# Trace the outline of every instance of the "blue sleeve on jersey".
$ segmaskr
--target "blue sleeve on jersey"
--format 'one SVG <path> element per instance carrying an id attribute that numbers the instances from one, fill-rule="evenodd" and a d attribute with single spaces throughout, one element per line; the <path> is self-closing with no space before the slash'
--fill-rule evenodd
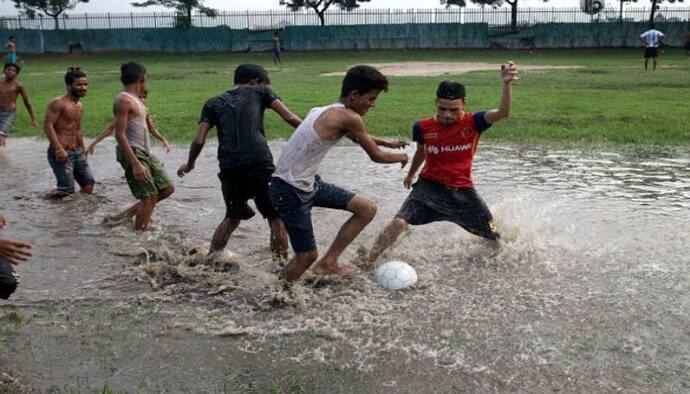
<path id="1" fill-rule="evenodd" d="M 418 122 L 414 124 L 413 129 L 413 141 L 417 142 L 424 145 L 424 141 L 419 122 Z"/>
<path id="2" fill-rule="evenodd" d="M 474 119 L 475 125 L 477 132 L 481 134 L 483 132 L 490 127 L 492 126 L 486 122 L 485 117 L 486 111 L 482 111 L 474 113 Z"/>

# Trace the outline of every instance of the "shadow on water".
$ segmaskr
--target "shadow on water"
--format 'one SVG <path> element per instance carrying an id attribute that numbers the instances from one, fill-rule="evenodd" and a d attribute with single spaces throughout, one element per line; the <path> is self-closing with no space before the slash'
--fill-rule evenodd
<path id="1" fill-rule="evenodd" d="M 413 289 L 391 293 L 380 288 L 369 273 L 350 280 L 320 279 L 308 274 L 303 282 L 288 289 L 276 280 L 279 265 L 270 259 L 267 224 L 258 217 L 243 223 L 229 244 L 229 253 L 207 258 L 208 240 L 224 213 L 213 147 L 205 149 L 194 172 L 176 183 L 176 194 L 157 209 L 151 230 L 138 235 L 126 224 L 108 227 L 101 218 L 133 202 L 115 159 L 113 145 L 104 144 L 90 161 L 98 182 L 94 197 L 72 196 L 56 203 L 40 197 L 54 185 L 41 140 L 12 139 L 7 157 L 0 158 L 0 208 L 9 221 L 4 237 L 32 240 L 35 258 L 19 267 L 22 286 L 9 302 L 0 304 L 0 387 L 64 391 L 115 389 L 148 392 L 372 392 L 389 393 L 510 391 L 578 391 L 681 392 L 690 389 L 689 275 L 690 213 L 690 154 L 663 150 L 576 151 L 483 144 L 475 162 L 475 186 L 492 209 L 505 243 L 498 251 L 448 222 L 415 227 L 382 258 L 410 261 L 420 276 Z M 370 163 L 360 148 L 345 146 L 333 150 L 322 167 L 323 178 L 371 198 L 379 204 L 378 216 L 342 257 L 357 264 L 355 249 L 369 244 L 405 200 L 400 168 Z M 325 249 L 347 214 L 317 208 L 313 215 L 319 249 Z M 186 148 L 178 148 L 169 157 L 157 150 L 169 173 L 185 158 Z M 283 143 L 273 143 L 276 157 Z"/>

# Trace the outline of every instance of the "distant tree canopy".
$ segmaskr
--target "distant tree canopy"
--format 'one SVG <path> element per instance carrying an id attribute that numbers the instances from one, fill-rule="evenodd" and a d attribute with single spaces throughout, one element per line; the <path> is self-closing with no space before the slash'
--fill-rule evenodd
<path id="1" fill-rule="evenodd" d="M 131 4 L 136 7 L 162 6 L 168 8 L 173 8 L 177 11 L 175 27 L 188 28 L 192 26 L 192 12 L 196 10 L 201 13 L 210 17 L 214 17 L 218 15 L 217 10 L 203 5 L 203 0 L 149 0 L 141 2 L 132 2 Z"/>
<path id="2" fill-rule="evenodd" d="M 316 12 L 322 26 L 325 25 L 325 13 L 328 8 L 334 5 L 343 10 L 350 11 L 359 7 L 359 3 L 371 1 L 369 0 L 280 0 L 278 4 L 285 6 L 292 11 L 296 11 L 303 8 L 312 9 Z"/>
<path id="3" fill-rule="evenodd" d="M 517 20 L 518 0 L 470 0 L 472 3 L 480 5 L 489 6 L 496 8 L 502 6 L 504 1 L 511 6 L 511 29 L 516 31 L 517 27 Z M 440 3 L 448 7 L 455 5 L 461 7 L 466 7 L 466 0 L 440 0 Z M 543 0 L 545 2 L 549 0 Z"/>
<path id="4" fill-rule="evenodd" d="M 54 19 L 55 23 L 55 29 L 59 30 L 58 18 L 64 11 L 75 8 L 80 3 L 88 3 L 89 0 L 12 0 L 16 9 L 18 9 L 20 13 L 25 15 L 32 19 L 40 14 L 44 14 Z"/>

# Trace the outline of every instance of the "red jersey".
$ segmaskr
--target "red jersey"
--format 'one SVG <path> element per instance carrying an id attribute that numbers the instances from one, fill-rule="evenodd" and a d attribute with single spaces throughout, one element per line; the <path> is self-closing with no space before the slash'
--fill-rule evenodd
<path id="1" fill-rule="evenodd" d="M 413 132 L 413 140 L 425 146 L 426 154 L 425 164 L 421 173 L 420 177 L 438 182 L 447 186 L 457 188 L 470 188 L 474 187 L 471 175 L 472 163 L 481 133 L 491 126 L 484 119 L 485 111 L 475 113 L 464 113 L 460 119 L 452 125 L 446 126 L 438 122 L 435 117 L 421 120 L 414 125 Z"/>

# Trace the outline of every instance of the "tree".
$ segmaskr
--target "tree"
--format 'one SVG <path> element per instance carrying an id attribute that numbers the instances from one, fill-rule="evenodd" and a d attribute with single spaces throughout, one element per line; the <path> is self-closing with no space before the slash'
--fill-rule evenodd
<path id="1" fill-rule="evenodd" d="M 88 3 L 89 0 L 12 0 L 16 9 L 20 10 L 20 13 L 25 15 L 32 19 L 34 19 L 39 13 L 44 14 L 53 18 L 55 23 L 55 29 L 59 30 L 58 18 L 63 12 L 75 8 L 80 3 Z"/>
<path id="2" fill-rule="evenodd" d="M 195 10 L 209 17 L 216 17 L 218 14 L 217 10 L 203 5 L 203 0 L 147 0 L 143 2 L 133 2 L 132 5 L 136 7 L 162 6 L 168 8 L 175 8 L 177 14 L 176 16 L 175 27 L 188 28 L 192 26 L 192 12 Z"/>
<path id="3" fill-rule="evenodd" d="M 627 3 L 637 2 L 639 0 L 619 0 L 619 21 L 622 22 L 623 22 L 623 16 L 624 4 Z"/>
<path id="4" fill-rule="evenodd" d="M 320 25 L 325 25 L 325 12 L 331 5 L 335 5 L 343 10 L 350 11 L 359 7 L 358 3 L 371 1 L 369 0 L 280 0 L 279 4 L 285 6 L 293 11 L 297 11 L 303 8 L 310 8 L 315 11 L 320 21 Z"/>
<path id="5" fill-rule="evenodd" d="M 511 30 L 516 31 L 517 29 L 517 20 L 518 0 L 470 0 L 472 3 L 485 6 L 491 6 L 492 8 L 496 8 L 502 6 L 504 1 L 511 6 Z M 466 4 L 466 0 L 440 0 L 441 4 L 448 6 L 457 5 L 463 8 Z M 543 0 L 545 2 L 549 0 Z"/>
<path id="6" fill-rule="evenodd" d="M 658 0 L 652 0 L 652 4 L 649 21 L 650 24 L 653 24 L 655 19 L 656 12 L 659 8 L 659 4 L 664 2 L 664 0 Z M 670 3 L 683 2 L 683 0 L 665 0 L 669 2 Z"/>

